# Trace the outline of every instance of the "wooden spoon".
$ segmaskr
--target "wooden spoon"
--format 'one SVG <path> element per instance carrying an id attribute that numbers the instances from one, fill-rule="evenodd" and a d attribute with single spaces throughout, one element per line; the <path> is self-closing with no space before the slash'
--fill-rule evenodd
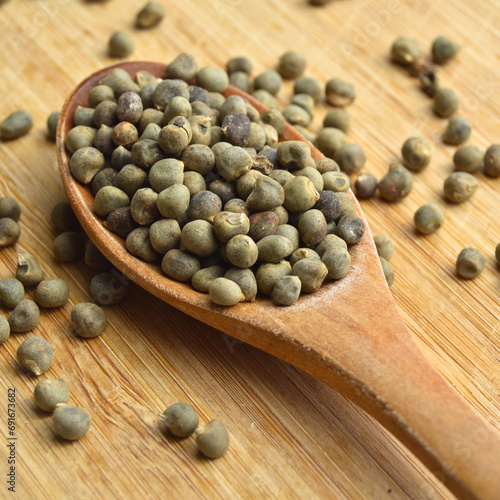
<path id="1" fill-rule="evenodd" d="M 69 168 L 70 157 L 65 148 L 65 137 L 73 125 L 73 115 L 78 105 L 88 106 L 88 92 L 113 68 L 123 68 L 133 76 L 138 70 L 146 70 L 162 78 L 165 73 L 166 65 L 150 62 L 126 62 L 96 72 L 79 85 L 64 105 L 57 132 L 57 150 L 62 179 L 70 202 L 85 231 L 100 250 L 118 269 L 142 287 L 162 300 L 203 322 L 291 363 L 330 385 L 365 409 L 408 447 L 453 492 L 463 498 L 500 498 L 500 434 L 456 393 L 422 355 L 401 318 L 385 280 L 367 223 L 356 200 L 356 208 L 367 229 L 364 239 L 351 248 L 352 268 L 345 278 L 323 286 L 318 293 L 303 296 L 292 307 L 276 307 L 269 299 L 259 298 L 253 303 L 241 303 L 229 309 L 214 305 L 207 296 L 196 291 L 186 284 L 165 278 L 158 265 L 147 264 L 126 252 L 123 239 L 107 230 L 93 212 L 93 197 L 88 187 L 80 184 L 71 176 Z M 229 87 L 225 93 L 242 95 L 261 112 L 266 110 L 259 102 L 234 87 Z M 283 135 L 282 140 L 306 140 L 289 125 Z M 321 153 L 311 146 L 314 158 L 322 157 Z"/>

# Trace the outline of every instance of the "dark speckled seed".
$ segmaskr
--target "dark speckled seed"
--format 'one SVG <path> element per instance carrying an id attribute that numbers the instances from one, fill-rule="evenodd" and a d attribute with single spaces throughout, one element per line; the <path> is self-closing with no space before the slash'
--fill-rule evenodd
<path id="1" fill-rule="evenodd" d="M 159 217 L 159 213 L 156 202 L 159 194 L 150 188 L 140 188 L 134 195 L 131 201 L 131 211 L 133 219 L 141 225 L 149 225 L 156 221 Z"/>
<path id="2" fill-rule="evenodd" d="M 188 219 L 193 220 L 201 219 L 212 223 L 216 214 L 221 211 L 222 207 L 221 199 L 216 194 L 209 191 L 201 191 L 193 196 L 191 199 L 188 210 Z"/>
<path id="3" fill-rule="evenodd" d="M 126 245 L 127 249 L 131 254 L 136 256 L 147 262 L 153 262 L 160 256 L 151 245 L 149 233 L 150 229 L 149 227 L 140 227 L 134 230 L 126 237 Z"/>
<path id="4" fill-rule="evenodd" d="M 92 192 L 94 197 L 100 189 L 106 186 L 116 186 L 116 180 L 118 172 L 112 168 L 104 168 L 97 173 L 92 180 L 91 187 Z"/>
<path id="5" fill-rule="evenodd" d="M 336 193 L 329 191 L 318 191 L 319 195 L 319 198 L 313 208 L 320 210 L 323 214 L 327 223 L 333 222 L 339 217 L 341 209 L 341 203 Z"/>
<path id="6" fill-rule="evenodd" d="M 124 166 L 117 175 L 115 181 L 115 187 L 116 187 L 124 192 L 130 197 L 134 195 L 138 189 L 145 187 L 147 180 L 147 173 L 142 169 L 132 164 Z"/>
<path id="7" fill-rule="evenodd" d="M 235 146 L 245 147 L 250 138 L 251 127 L 249 118 L 244 114 L 230 114 L 225 117 L 222 123 L 221 128 L 224 140 Z"/>
<path id="8" fill-rule="evenodd" d="M 364 172 L 359 175 L 354 184 L 354 187 L 356 195 L 359 199 L 367 199 L 373 197 L 378 187 L 378 182 L 375 176 L 368 172 Z"/>
<path id="9" fill-rule="evenodd" d="M 117 234 L 123 238 L 126 238 L 138 225 L 131 216 L 131 207 L 122 207 L 115 210 L 111 212 L 103 223 L 106 228 Z"/>
<path id="10" fill-rule="evenodd" d="M 378 188 L 381 197 L 387 201 L 398 201 L 405 197 L 410 193 L 413 183 L 412 175 L 405 167 L 398 165 L 393 168 L 380 180 Z"/>
<path id="11" fill-rule="evenodd" d="M 201 269 L 200 261 L 197 257 L 187 252 L 177 249 L 172 249 L 165 254 L 161 266 L 164 273 L 169 277 L 178 281 L 185 282 L 190 281 L 196 272 Z"/>
<path id="12" fill-rule="evenodd" d="M 146 139 L 136 142 L 133 146 L 131 152 L 131 159 L 134 164 L 144 169 L 149 169 L 157 162 L 163 159 L 165 155 L 157 141 Z"/>
<path id="13" fill-rule="evenodd" d="M 354 215 L 346 215 L 341 218 L 336 227 L 335 234 L 342 238 L 348 245 L 356 244 L 363 236 L 365 231 L 365 227 L 363 222 L 358 216 Z"/>

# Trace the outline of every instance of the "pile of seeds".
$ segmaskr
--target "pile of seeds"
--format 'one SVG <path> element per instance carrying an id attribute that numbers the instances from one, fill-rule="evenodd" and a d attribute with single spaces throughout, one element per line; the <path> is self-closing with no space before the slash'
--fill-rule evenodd
<path id="1" fill-rule="evenodd" d="M 144 71 L 139 71 L 133 80 L 125 70 L 113 69 L 89 94 L 89 107 L 79 107 L 74 114 L 74 127 L 67 133 L 66 146 L 71 155 L 70 171 L 77 180 L 90 186 L 95 197 L 94 210 L 107 228 L 125 238 L 128 252 L 148 262 L 161 261 L 161 268 L 169 278 L 191 283 L 197 290 L 208 293 L 216 304 L 228 306 L 244 300 L 253 301 L 258 291 L 271 296 L 277 304 L 290 305 L 296 301 L 300 292 L 311 293 L 318 289 L 325 278 L 340 279 L 348 272 L 350 261 L 348 246 L 357 243 L 364 234 L 364 223 L 355 213 L 353 201 L 348 192 L 350 181 L 333 160 L 325 158 L 313 161 L 309 144 L 298 141 L 277 142 L 286 125 L 285 113 L 273 108 L 260 115 L 247 100 L 239 96 L 222 97 L 230 79 L 224 70 L 207 67 L 199 70 L 193 56 L 181 53 L 168 67 L 165 79 L 159 79 Z M 338 80 L 327 84 L 329 100 L 348 104 L 354 97 L 352 88 Z M 255 78 L 254 87 L 263 92 L 277 92 L 282 81 L 279 72 L 269 71 Z M 342 131 L 333 128 L 317 142 L 333 154 L 346 143 Z M 297 53 L 287 53 L 280 60 L 280 71 L 288 75 L 299 75 L 304 65 Z M 231 69 L 248 67 L 244 59 L 238 58 L 227 63 Z M 358 156 L 345 152 L 345 164 Z M 199 86 L 187 84 L 195 77 Z"/>

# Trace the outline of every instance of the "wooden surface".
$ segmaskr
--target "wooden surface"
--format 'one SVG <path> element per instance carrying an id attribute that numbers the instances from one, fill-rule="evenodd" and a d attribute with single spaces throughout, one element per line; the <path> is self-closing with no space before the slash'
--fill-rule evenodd
<path id="1" fill-rule="evenodd" d="M 70 384 L 73 402 L 90 409 L 94 423 L 86 438 L 76 443 L 64 443 L 53 436 L 49 417 L 35 409 L 31 392 L 37 381 L 20 370 L 15 359 L 16 346 L 30 334 L 14 334 L 0 350 L 2 358 L 0 435 L 7 436 L 7 387 L 16 388 L 17 490 L 21 497 L 45 498 L 134 497 L 165 497 L 165 492 L 192 498 L 452 498 L 444 486 L 403 447 L 360 409 L 311 377 L 274 358 L 191 319 L 131 284 L 124 303 L 107 309 L 111 328 L 97 340 L 83 341 L 70 332 L 69 317 L 71 305 L 89 298 L 88 283 L 93 274 L 81 263 L 60 266 L 52 260 L 51 244 L 55 234 L 47 220 L 52 205 L 63 197 L 53 145 L 45 140 L 45 119 L 86 75 L 114 61 L 105 56 L 106 39 L 115 28 L 131 28 L 136 3 L 113 1 L 102 4 L 58 0 L 32 3 L 13 0 L 0 8 L 0 24 L 5 50 L 0 53 L 1 117 L 22 106 L 35 113 L 35 129 L 18 141 L 0 144 L 0 194 L 16 197 L 23 205 L 22 238 L 15 248 L 0 251 L 0 276 L 12 276 L 17 252 L 30 251 L 40 258 L 48 276 L 67 279 L 71 289 L 70 303 L 58 311 L 44 311 L 36 333 L 50 340 L 57 357 L 47 376 L 63 376 Z M 386 5 L 363 1 L 337 1 L 325 8 L 311 8 L 301 1 L 282 2 L 190 1 L 168 6 L 168 14 L 160 27 L 148 32 L 132 32 L 137 44 L 132 58 L 169 62 L 180 50 L 194 53 L 201 65 L 222 65 L 232 55 L 250 54 L 257 73 L 273 66 L 282 51 L 298 48 L 309 58 L 308 73 L 324 80 L 339 75 L 354 81 L 359 96 L 350 110 L 356 122 L 348 139 L 361 143 L 369 155 L 367 169 L 380 177 L 409 135 L 422 134 L 435 142 L 433 163 L 415 178 L 415 187 L 409 198 L 394 206 L 375 200 L 361 203 L 374 234 L 388 233 L 396 242 L 394 297 L 407 324 L 425 355 L 464 398 L 496 428 L 500 427 L 498 364 L 499 269 L 492 254 L 500 238 L 498 190 L 500 182 L 477 174 L 481 186 L 472 201 L 457 207 L 442 202 L 442 181 L 452 169 L 453 148 L 439 144 L 439 134 L 446 124 L 430 113 L 430 102 L 410 77 L 387 61 L 387 51 L 395 35 L 415 35 L 426 50 L 434 36 L 445 33 L 465 45 L 459 57 L 441 70 L 442 81 L 456 89 L 462 98 L 462 111 L 473 123 L 474 131 L 469 143 L 485 146 L 498 141 L 498 101 L 500 70 L 496 70 L 499 11 L 491 2 L 476 2 L 473 7 L 463 2 L 390 2 Z M 158 426 L 156 414 L 178 399 L 193 403 L 203 421 L 216 417 L 225 421 L 233 439 L 229 453 L 217 462 L 199 458 L 193 440 L 174 440 Z M 447 219 L 444 227 L 434 235 L 420 238 L 413 229 L 412 216 L 417 207 L 430 200 L 443 206 Z M 462 247 L 475 245 L 487 256 L 487 267 L 478 279 L 466 282 L 455 277 L 455 258 Z M 7 470 L 5 446 L 0 454 L 4 474 Z M 285 103 L 290 97 L 289 85 L 280 93 Z M 465 456 L 475 454 L 474 446 L 461 451 Z M 478 447 L 485 437 L 477 435 Z"/>

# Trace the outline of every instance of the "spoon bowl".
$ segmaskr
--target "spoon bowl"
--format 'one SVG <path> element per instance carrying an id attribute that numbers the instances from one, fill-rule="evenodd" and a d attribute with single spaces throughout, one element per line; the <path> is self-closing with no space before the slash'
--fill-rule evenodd
<path id="1" fill-rule="evenodd" d="M 70 156 L 65 147 L 65 137 L 73 125 L 73 114 L 78 106 L 88 106 L 88 93 L 113 68 L 123 68 L 133 77 L 138 70 L 145 70 L 159 77 L 165 76 L 166 65 L 150 62 L 126 62 L 100 70 L 81 83 L 66 101 L 60 117 L 57 134 L 57 150 L 61 176 L 70 204 L 87 234 L 109 261 L 137 284 L 162 300 L 203 322 L 291 363 L 330 385 L 365 409 L 416 454 L 455 494 L 465 498 L 493 498 L 500 490 L 500 435 L 446 383 L 420 352 L 399 314 L 385 279 L 367 222 L 357 201 L 353 197 L 358 215 L 365 224 L 366 231 L 360 242 L 350 248 L 352 266 L 347 276 L 340 280 L 324 284 L 318 292 L 301 296 L 295 305 L 279 308 L 268 299 L 259 297 L 252 303 L 241 303 L 229 308 L 216 305 L 206 295 L 196 291 L 190 285 L 174 281 L 163 275 L 159 265 L 146 263 L 128 253 L 123 239 L 107 230 L 93 211 L 93 196 L 89 188 L 73 179 L 69 167 Z M 267 108 L 240 90 L 229 86 L 224 95 L 242 95 L 261 113 Z M 292 127 L 288 125 L 280 140 L 306 140 Z M 313 159 L 323 156 L 310 142 Z M 488 439 L 477 439 L 480 434 Z"/>

